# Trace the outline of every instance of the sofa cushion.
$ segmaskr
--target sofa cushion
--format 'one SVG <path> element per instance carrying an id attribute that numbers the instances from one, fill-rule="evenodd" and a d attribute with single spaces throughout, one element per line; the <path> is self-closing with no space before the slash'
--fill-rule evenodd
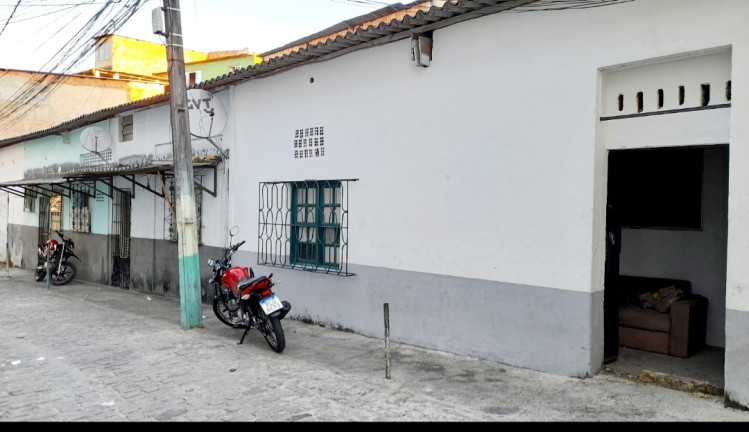
<path id="1" fill-rule="evenodd" d="M 654 292 L 672 285 L 681 290 L 686 297 L 691 293 L 691 285 L 689 281 L 664 278 L 658 278 L 639 276 L 620 275 L 617 279 L 617 293 L 619 297 L 619 303 L 623 305 L 634 305 L 641 306 L 639 295 L 643 293 Z"/>
<path id="2" fill-rule="evenodd" d="M 642 329 L 668 333 L 670 330 L 670 317 L 668 313 L 662 313 L 652 309 L 645 309 L 640 306 L 624 306 L 619 309 L 619 326 L 638 328 Z"/>

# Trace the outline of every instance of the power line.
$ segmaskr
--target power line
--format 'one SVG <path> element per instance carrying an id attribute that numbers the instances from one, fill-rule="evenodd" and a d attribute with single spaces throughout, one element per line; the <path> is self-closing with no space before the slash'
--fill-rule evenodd
<path id="1" fill-rule="evenodd" d="M 4 32 L 10 22 L 15 14 L 22 0 L 18 0 L 6 22 L 2 29 L 0 31 L 0 36 Z"/>
<path id="2" fill-rule="evenodd" d="M 572 9 L 582 9 L 607 6 L 635 1 L 636 0 L 538 0 L 527 5 L 521 6 L 511 9 L 505 12 L 512 12 L 516 13 L 523 12 L 546 11 L 554 11 Z"/>
<path id="3" fill-rule="evenodd" d="M 70 73 L 94 51 L 98 38 L 104 35 L 114 33 L 126 23 L 149 0 L 112 0 L 104 2 L 91 0 L 85 2 L 58 4 L 55 12 L 70 12 L 78 8 L 78 14 L 56 31 L 46 42 L 49 43 L 63 28 L 82 16 L 82 9 L 95 5 L 100 5 L 66 43 L 41 67 L 42 71 L 34 73 L 24 86 L 15 91 L 0 107 L 0 125 L 7 127 L 16 124 L 35 108 L 34 103 L 44 99 L 68 78 Z M 32 5 L 33 1 L 27 0 L 23 7 L 38 7 L 44 5 L 49 6 L 48 1 Z M 7 19 L 6 26 L 14 22 L 13 13 Z M 0 77 L 9 74 L 5 72 Z M 22 4 L 20 0 L 17 6 Z"/>

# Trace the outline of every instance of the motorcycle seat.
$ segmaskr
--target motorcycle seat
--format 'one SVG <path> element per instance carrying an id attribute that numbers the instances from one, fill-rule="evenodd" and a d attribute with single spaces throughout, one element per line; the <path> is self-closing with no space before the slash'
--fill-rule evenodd
<path id="1" fill-rule="evenodd" d="M 249 287 L 254 287 L 254 285 L 264 280 L 268 279 L 267 276 L 261 276 L 253 279 L 248 277 L 244 277 L 240 278 L 237 284 L 238 290 L 242 291 Z"/>

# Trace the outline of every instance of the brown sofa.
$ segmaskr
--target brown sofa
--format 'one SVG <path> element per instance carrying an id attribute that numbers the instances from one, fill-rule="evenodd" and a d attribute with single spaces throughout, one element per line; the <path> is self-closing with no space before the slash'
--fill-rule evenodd
<path id="1" fill-rule="evenodd" d="M 621 275 L 618 279 L 619 311 L 619 342 L 620 346 L 686 358 L 701 350 L 704 346 L 706 330 L 707 298 L 691 292 L 691 282 L 684 280 Z M 663 313 L 651 308 L 643 308 L 638 294 L 657 291 L 671 285 L 683 290 L 684 294 L 679 300 L 672 304 L 669 311 Z"/>

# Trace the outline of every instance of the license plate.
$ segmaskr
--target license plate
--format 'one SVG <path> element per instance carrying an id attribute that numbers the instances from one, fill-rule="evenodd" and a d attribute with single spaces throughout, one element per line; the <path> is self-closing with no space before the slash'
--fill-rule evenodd
<path id="1" fill-rule="evenodd" d="M 269 315 L 273 312 L 283 308 L 283 305 L 280 299 L 274 294 L 260 301 L 260 305 L 265 313 Z"/>

